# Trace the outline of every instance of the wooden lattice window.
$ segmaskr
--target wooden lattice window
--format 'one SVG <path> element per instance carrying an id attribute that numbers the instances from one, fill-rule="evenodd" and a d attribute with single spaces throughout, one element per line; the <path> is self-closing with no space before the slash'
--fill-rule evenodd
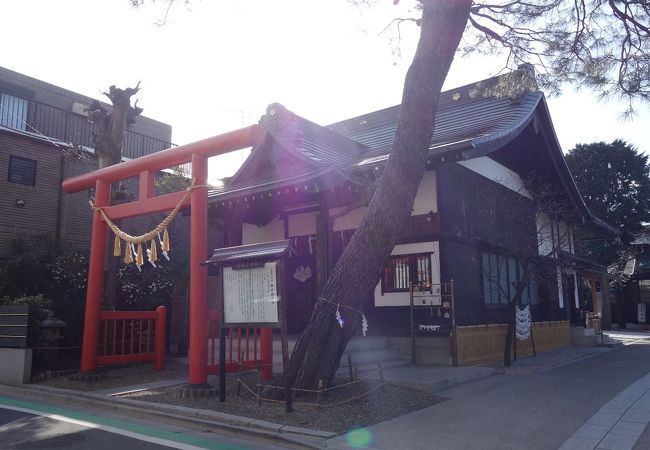
<path id="1" fill-rule="evenodd" d="M 382 280 L 382 288 L 383 292 L 408 292 L 412 281 L 418 284 L 423 285 L 431 283 L 431 252 L 424 254 L 400 255 L 390 257 L 386 263 Z"/>

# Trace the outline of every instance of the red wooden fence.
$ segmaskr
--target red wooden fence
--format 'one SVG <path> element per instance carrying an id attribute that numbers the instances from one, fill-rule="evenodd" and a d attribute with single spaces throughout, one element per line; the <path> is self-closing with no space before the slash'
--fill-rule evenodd
<path id="1" fill-rule="evenodd" d="M 262 370 L 263 379 L 268 379 L 272 377 L 272 347 L 267 344 L 271 337 L 270 329 L 258 328 L 229 328 L 226 339 L 226 372 L 234 372 L 242 370 L 258 369 Z M 219 334 L 220 318 L 219 311 L 211 310 L 208 313 L 208 374 L 219 374 Z M 265 336 L 264 343 L 262 336 Z"/>
<path id="2" fill-rule="evenodd" d="M 166 310 L 165 306 L 160 306 L 154 311 L 100 311 L 100 325 L 99 348 L 97 359 L 97 365 L 108 365 L 128 363 L 154 361 L 155 371 L 164 369 L 165 348 Z"/>

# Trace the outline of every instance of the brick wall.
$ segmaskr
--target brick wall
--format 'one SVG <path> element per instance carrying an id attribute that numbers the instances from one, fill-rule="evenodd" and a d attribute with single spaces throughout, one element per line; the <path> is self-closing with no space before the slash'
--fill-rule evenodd
<path id="1" fill-rule="evenodd" d="M 59 190 L 57 186 L 60 182 L 61 151 L 51 145 L 5 133 L 0 133 L 0 193 L 0 247 L 0 258 L 6 255 L 8 241 L 14 238 L 23 238 L 27 240 L 39 235 L 45 235 L 54 240 L 56 231 Z M 8 182 L 9 159 L 11 155 L 36 160 L 36 173 L 35 186 L 29 186 Z M 17 200 L 24 201 L 24 206 L 19 207 L 15 204 Z"/>

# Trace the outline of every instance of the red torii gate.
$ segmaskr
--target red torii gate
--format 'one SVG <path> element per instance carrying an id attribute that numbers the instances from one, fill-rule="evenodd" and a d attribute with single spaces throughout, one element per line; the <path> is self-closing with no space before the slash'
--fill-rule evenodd
<path id="1" fill-rule="evenodd" d="M 189 385 L 207 385 L 208 329 L 207 279 L 207 267 L 200 264 L 207 260 L 207 158 L 262 143 L 266 131 L 258 124 L 185 145 L 165 150 L 65 180 L 62 186 L 65 193 L 73 193 L 95 187 L 95 207 L 100 208 L 112 220 L 134 217 L 173 209 L 185 195 L 184 191 L 156 196 L 154 186 L 155 172 L 191 162 L 191 174 L 196 186 L 183 206 L 191 206 L 190 257 L 190 296 Z M 107 232 L 107 226 L 99 211 L 94 211 L 93 218 L 81 364 L 81 372 L 90 372 L 96 369 Z M 112 183 L 139 175 L 139 193 L 138 200 L 110 207 L 110 187 Z M 262 329 L 262 354 L 272 351 L 270 329 Z"/>

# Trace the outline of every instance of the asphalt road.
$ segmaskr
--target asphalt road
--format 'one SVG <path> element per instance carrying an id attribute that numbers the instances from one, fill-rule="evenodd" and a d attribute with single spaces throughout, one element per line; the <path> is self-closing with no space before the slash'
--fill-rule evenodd
<path id="1" fill-rule="evenodd" d="M 244 440 L 239 440 L 217 434 L 163 424 L 150 424 L 132 419 L 126 420 L 106 415 L 91 414 L 77 410 L 60 408 L 45 404 L 4 398 L 0 398 L 0 449 L 5 450 L 59 449 L 82 450 L 126 450 L 130 449 L 145 450 L 153 450 L 175 448 L 190 450 L 201 449 L 237 450 L 250 449 L 269 450 L 279 448 Z"/>
<path id="2" fill-rule="evenodd" d="M 363 432 L 368 449 L 472 449 L 488 450 L 519 449 L 557 449 L 607 402 L 638 379 L 650 372 L 650 334 L 644 334 L 629 340 L 629 344 L 546 372 L 524 375 L 497 375 L 438 393 L 449 400 L 399 418 L 369 427 Z M 329 446 L 336 448 L 349 448 L 349 437 L 341 436 L 328 441 Z M 645 430 L 635 448 L 650 448 L 650 431 Z"/>

